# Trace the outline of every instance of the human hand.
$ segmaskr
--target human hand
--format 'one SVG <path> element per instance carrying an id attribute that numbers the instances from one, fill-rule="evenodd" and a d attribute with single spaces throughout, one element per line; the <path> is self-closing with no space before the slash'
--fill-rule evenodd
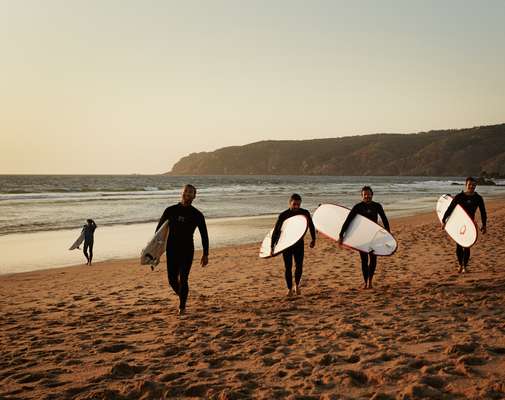
<path id="1" fill-rule="evenodd" d="M 202 257 L 200 263 L 201 266 L 204 267 L 207 265 L 208 265 L 208 255 L 202 255 Z"/>

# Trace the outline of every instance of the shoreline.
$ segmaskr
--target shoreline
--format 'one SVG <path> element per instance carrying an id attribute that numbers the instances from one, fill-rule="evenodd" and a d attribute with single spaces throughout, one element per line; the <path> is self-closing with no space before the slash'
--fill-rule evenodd
<path id="1" fill-rule="evenodd" d="M 0 237 L 0 251 L 3 255 L 0 265 L 0 277 L 9 274 L 75 266 L 81 265 L 84 257 L 80 248 L 68 252 L 68 247 L 80 233 L 80 229 L 70 230 L 54 231 L 29 234 L 18 234 Z M 118 260 L 131 260 L 137 256 L 153 235 L 156 223 L 105 226 L 101 227 L 95 232 L 94 258 L 97 263 Z M 212 243 L 222 244 L 216 248 L 232 245 L 238 235 L 249 239 L 247 243 L 253 243 L 265 234 L 274 222 L 274 216 L 262 216 L 258 217 L 232 217 L 207 220 L 207 226 Z M 197 230 L 194 235 L 195 243 L 195 249 L 201 249 L 201 240 Z M 30 253 L 25 253 L 28 244 Z M 23 258 L 20 260 L 19 254 L 23 254 Z"/>
<path id="2" fill-rule="evenodd" d="M 13 275 L 34 272 L 42 272 L 56 269 L 86 266 L 84 260 L 82 253 L 82 249 L 76 249 L 77 251 L 73 254 L 79 254 L 79 257 L 83 258 L 83 262 L 77 262 L 45 268 L 37 268 L 25 271 L 0 273 L 0 278 Z M 210 250 L 232 249 L 241 246 L 245 246 L 247 247 L 255 245 L 259 246 L 261 243 L 262 237 L 261 239 L 235 244 L 228 244 L 220 246 L 211 247 Z M 93 263 L 93 265 L 115 262 L 125 262 L 132 263 L 137 262 L 140 255 L 140 251 L 138 258 L 131 257 L 113 257 L 99 260 Z M 237 217 L 221 218 L 218 220 L 232 220 L 237 221 L 258 220 L 262 219 L 270 221 L 272 226 L 275 222 L 276 215 L 267 215 L 269 216 L 247 217 Z M 407 218 L 431 214 L 431 212 L 419 211 L 413 214 L 398 216 L 390 219 L 390 223 Z M 195 242 L 195 252 L 201 251 L 201 248 L 198 231 L 195 231 L 195 238 L 198 238 Z M 149 229 L 156 223 L 148 223 L 144 224 L 130 224 L 133 225 L 149 225 Z M 264 234 L 272 227 L 269 225 L 265 227 Z M 163 254 L 163 262 L 165 261 L 165 257 Z M 75 229 L 71 231 L 75 234 Z M 68 233 L 68 230 L 63 231 Z M 18 235 L 25 235 L 23 233 Z M 116 228 L 118 225 L 114 225 Z"/>
<path id="3" fill-rule="evenodd" d="M 254 244 L 260 244 L 264 236 L 257 236 L 267 232 L 275 222 L 276 215 L 275 214 L 260 216 L 230 217 L 208 219 L 209 232 L 213 224 L 226 222 L 237 223 L 252 221 L 258 223 L 256 236 L 247 241 L 235 244 L 233 243 L 226 243 L 212 247 L 212 236 L 211 239 L 211 250 L 216 249 L 233 248 L 237 246 L 250 246 Z M 34 267 L 33 269 L 16 272 L 12 271 L 2 272 L 5 267 L 0 266 L 0 277 L 8 276 L 14 274 L 24 273 L 82 266 L 84 262 L 77 261 L 77 258 L 83 259 L 82 250 L 76 249 L 78 251 L 72 251 L 75 261 L 68 263 L 55 265 L 45 268 Z M 145 238 L 146 243 L 151 233 L 145 233 L 151 231 L 155 223 L 144 223 L 140 224 L 115 225 L 102 227 L 102 229 L 113 229 L 117 232 L 118 227 L 146 227 L 141 231 Z M 391 224 L 415 217 L 433 215 L 434 211 L 417 210 L 412 213 L 394 216 L 389 218 Z M 94 264 L 121 261 L 128 262 L 133 262 L 138 259 L 130 255 L 126 257 L 118 256 L 110 256 L 112 257 L 100 258 Z M 43 231 L 36 234 L 59 233 L 68 234 L 69 238 L 71 231 L 74 236 L 75 230 L 65 230 L 61 231 Z M 201 250 L 201 245 L 198 230 L 195 230 L 195 251 Z M 490 197 L 486 203 L 486 207 L 493 207 L 495 203 L 502 203 L 495 197 Z M 138 241 L 136 241 L 137 251 L 139 255 L 142 248 L 138 246 Z M 19 236 L 30 235 L 25 233 L 10 235 L 13 236 Z M 241 224 L 242 228 L 247 224 Z M 0 238 L 0 250 L 2 247 Z M 220 239 L 222 241 L 227 239 Z"/>

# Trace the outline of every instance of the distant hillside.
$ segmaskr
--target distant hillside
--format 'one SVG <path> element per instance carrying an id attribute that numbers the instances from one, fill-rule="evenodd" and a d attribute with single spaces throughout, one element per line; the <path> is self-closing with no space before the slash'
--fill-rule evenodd
<path id="1" fill-rule="evenodd" d="M 294 141 L 263 141 L 241 146 L 225 147 L 212 152 L 193 153 L 179 160 L 169 174 L 176 175 L 367 175 L 453 176 L 477 175 L 483 171 L 493 174 L 505 175 L 505 124 L 476 127 L 468 129 L 435 131 L 412 134 L 377 134 L 337 138 Z"/>

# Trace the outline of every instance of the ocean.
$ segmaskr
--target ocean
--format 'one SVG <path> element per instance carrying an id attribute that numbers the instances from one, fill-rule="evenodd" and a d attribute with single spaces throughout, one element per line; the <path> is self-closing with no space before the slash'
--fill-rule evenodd
<path id="1" fill-rule="evenodd" d="M 321 203 L 336 203 L 350 207 L 360 200 L 360 188 L 365 184 L 373 187 L 375 201 L 382 203 L 388 216 L 408 215 L 433 210 L 437 198 L 444 193 L 455 194 L 463 189 L 464 177 L 347 177 L 325 176 L 212 176 L 178 177 L 162 175 L 85 176 L 67 175 L 2 175 L 0 182 L 0 274 L 47 268 L 82 263 L 83 257 L 79 251 L 67 251 L 87 218 L 93 218 L 98 226 L 95 243 L 95 260 L 136 257 L 153 232 L 159 218 L 166 207 L 179 201 L 181 187 L 188 182 L 197 187 L 197 197 L 193 204 L 204 213 L 208 221 L 211 245 L 215 247 L 260 241 L 274 221 L 277 214 L 286 208 L 289 195 L 299 193 L 303 199 L 302 207 L 312 211 Z M 476 189 L 485 197 L 502 196 L 505 192 L 505 186 L 480 186 Z M 196 231 L 195 242 L 199 247 L 199 235 Z"/>

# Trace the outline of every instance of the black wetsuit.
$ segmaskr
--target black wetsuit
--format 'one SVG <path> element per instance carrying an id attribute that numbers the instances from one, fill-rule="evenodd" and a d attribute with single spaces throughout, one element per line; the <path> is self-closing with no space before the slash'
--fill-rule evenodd
<path id="1" fill-rule="evenodd" d="M 283 257 L 285 268 L 285 278 L 288 289 L 292 289 L 292 271 L 293 257 L 295 262 L 295 282 L 297 286 L 300 283 L 303 271 L 304 247 L 303 236 L 297 243 L 283 251 Z M 273 231 L 271 243 L 272 243 L 272 250 L 279 239 L 283 222 L 290 217 L 297 215 L 304 215 L 307 219 L 312 240 L 315 241 L 316 237 L 315 230 L 310 213 L 305 209 L 300 208 L 295 210 L 288 209 L 282 212 L 279 216 Z"/>
<path id="2" fill-rule="evenodd" d="M 169 232 L 166 249 L 167 273 L 170 286 L 179 297 L 180 301 L 180 310 L 185 308 L 189 290 L 188 280 L 194 254 L 194 248 L 193 235 L 197 226 L 201 236 L 204 256 L 209 254 L 209 242 L 205 219 L 202 213 L 192 206 L 184 206 L 180 203 L 166 208 L 157 226 L 156 232 L 165 221 L 169 220 Z"/>
<path id="3" fill-rule="evenodd" d="M 467 213 L 474 221 L 477 209 L 480 209 L 482 224 L 485 228 L 487 220 L 487 215 L 483 198 L 476 192 L 472 195 L 467 195 L 462 191 L 454 197 L 444 215 L 442 221 L 445 224 L 447 220 L 452 213 L 458 203 Z M 465 268 L 467 267 L 470 257 L 470 248 L 463 247 L 457 244 L 456 253 L 459 265 Z"/>
<path id="4" fill-rule="evenodd" d="M 83 252 L 85 256 L 88 261 L 88 263 L 91 263 L 93 256 L 94 234 L 94 232 L 97 226 L 96 225 L 94 221 L 90 224 L 87 224 L 83 226 L 84 239 Z M 89 254 L 88 252 L 89 249 Z"/>
<path id="5" fill-rule="evenodd" d="M 388 232 L 390 229 L 389 223 L 381 204 L 376 202 L 371 201 L 370 203 L 360 202 L 353 207 L 347 217 L 342 227 L 339 235 L 342 240 L 346 231 L 353 219 L 357 214 L 361 215 L 377 223 L 379 215 L 385 228 Z M 361 264 L 363 276 L 365 283 L 372 280 L 376 268 L 377 256 L 372 253 L 369 253 L 360 251 Z"/>

